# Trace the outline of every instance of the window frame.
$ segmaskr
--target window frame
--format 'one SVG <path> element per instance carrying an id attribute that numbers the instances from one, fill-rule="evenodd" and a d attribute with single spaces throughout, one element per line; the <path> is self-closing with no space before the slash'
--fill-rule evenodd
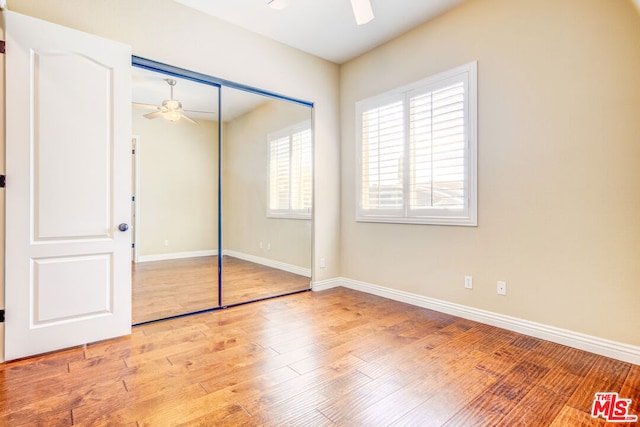
<path id="1" fill-rule="evenodd" d="M 293 209 L 292 207 L 291 176 L 292 161 L 289 162 L 289 207 L 286 209 L 271 209 L 271 146 L 273 142 L 284 137 L 289 137 L 289 151 L 291 160 L 292 146 L 292 136 L 297 133 L 309 131 L 310 158 L 311 166 L 313 164 L 313 133 L 310 119 L 267 134 L 267 173 L 266 182 L 267 186 L 266 199 L 266 214 L 267 218 L 309 220 L 312 218 L 313 202 L 313 168 L 311 167 L 311 206 L 306 209 Z"/>
<path id="2" fill-rule="evenodd" d="M 469 63 L 360 101 L 356 102 L 356 222 L 402 223 L 432 225 L 477 226 L 477 61 Z M 417 94 L 434 92 L 449 85 L 461 81 L 464 85 L 464 131 L 466 143 L 464 149 L 464 177 L 465 201 L 463 211 L 443 208 L 412 208 L 409 203 L 411 187 L 409 174 L 411 161 L 410 147 L 409 111 L 403 111 L 403 122 L 402 189 L 403 201 L 401 209 L 363 209 L 363 202 L 363 112 L 388 105 L 402 99 L 403 107 L 408 108 L 410 97 Z"/>

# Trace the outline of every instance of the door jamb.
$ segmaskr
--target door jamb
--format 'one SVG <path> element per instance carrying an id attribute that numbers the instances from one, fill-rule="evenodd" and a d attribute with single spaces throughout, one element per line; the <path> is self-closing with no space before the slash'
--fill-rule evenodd
<path id="1" fill-rule="evenodd" d="M 132 201 L 134 209 L 133 210 L 132 224 L 133 230 L 133 247 L 132 249 L 133 257 L 132 261 L 137 264 L 139 260 L 139 248 L 140 242 L 139 238 L 140 234 L 139 232 L 140 216 L 140 200 L 139 196 L 140 192 L 140 159 L 139 152 L 141 139 L 139 135 L 132 135 L 131 139 L 132 145 L 132 154 L 133 158 L 132 165 L 132 180 L 134 184 L 133 187 Z"/>

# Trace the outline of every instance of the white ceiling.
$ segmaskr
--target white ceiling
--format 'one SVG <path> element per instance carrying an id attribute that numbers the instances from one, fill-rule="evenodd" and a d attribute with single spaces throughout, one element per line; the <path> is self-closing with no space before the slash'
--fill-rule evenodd
<path id="1" fill-rule="evenodd" d="M 177 2 L 211 15 L 217 18 L 306 52 L 339 64 L 343 63 L 396 37 L 465 1 L 466 0 L 370 0 L 376 18 L 367 24 L 360 26 L 356 25 L 350 0 L 291 0 L 291 4 L 283 10 L 275 10 L 267 5 L 267 0 L 174 0 Z"/>

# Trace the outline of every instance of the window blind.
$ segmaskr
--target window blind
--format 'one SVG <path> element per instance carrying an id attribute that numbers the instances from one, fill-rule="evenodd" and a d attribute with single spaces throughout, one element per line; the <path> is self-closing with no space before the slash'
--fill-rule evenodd
<path id="1" fill-rule="evenodd" d="M 269 205 L 271 210 L 287 210 L 289 207 L 290 191 L 289 187 L 290 175 L 290 163 L 291 159 L 290 152 L 290 138 L 289 135 L 270 141 L 270 175 L 269 179 L 270 187 L 270 201 Z"/>
<path id="2" fill-rule="evenodd" d="M 312 203 L 312 157 L 311 130 L 307 129 L 300 132 L 294 133 L 291 140 L 292 152 L 291 183 L 291 209 L 295 211 L 301 211 L 305 212 L 310 211 Z"/>
<path id="3" fill-rule="evenodd" d="M 295 216 L 310 217 L 312 204 L 312 135 L 309 122 L 305 122 L 268 136 L 269 150 L 269 183 L 268 214 L 274 216 Z"/>
<path id="4" fill-rule="evenodd" d="M 422 210 L 437 207 L 451 209 L 463 209 L 465 205 L 465 148 L 464 85 L 460 82 L 432 92 L 423 93 L 409 98 L 410 112 L 408 120 L 410 132 L 409 142 L 411 163 L 409 176 L 410 206 L 412 210 Z"/>
<path id="5" fill-rule="evenodd" d="M 477 225 L 476 141 L 477 81 L 477 64 L 474 62 L 389 92 L 357 103 L 358 133 L 358 196 L 357 219 L 361 221 L 400 222 L 454 225 Z"/>
<path id="6" fill-rule="evenodd" d="M 366 209 L 395 209 L 402 208 L 404 202 L 403 191 L 404 124 L 403 125 L 404 107 L 402 100 L 390 104 L 364 111 L 362 115 L 362 206 Z"/>

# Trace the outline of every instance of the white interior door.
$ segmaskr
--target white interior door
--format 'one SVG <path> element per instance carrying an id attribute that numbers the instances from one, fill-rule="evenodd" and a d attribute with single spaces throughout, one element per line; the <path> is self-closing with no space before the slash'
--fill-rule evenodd
<path id="1" fill-rule="evenodd" d="M 8 360 L 128 334 L 131 330 L 131 234 L 129 230 L 119 231 L 119 224 L 128 225 L 131 213 L 131 66 L 131 50 L 129 46 L 11 12 L 5 12 L 6 47 L 6 175 L 6 291 L 5 356 Z"/>

